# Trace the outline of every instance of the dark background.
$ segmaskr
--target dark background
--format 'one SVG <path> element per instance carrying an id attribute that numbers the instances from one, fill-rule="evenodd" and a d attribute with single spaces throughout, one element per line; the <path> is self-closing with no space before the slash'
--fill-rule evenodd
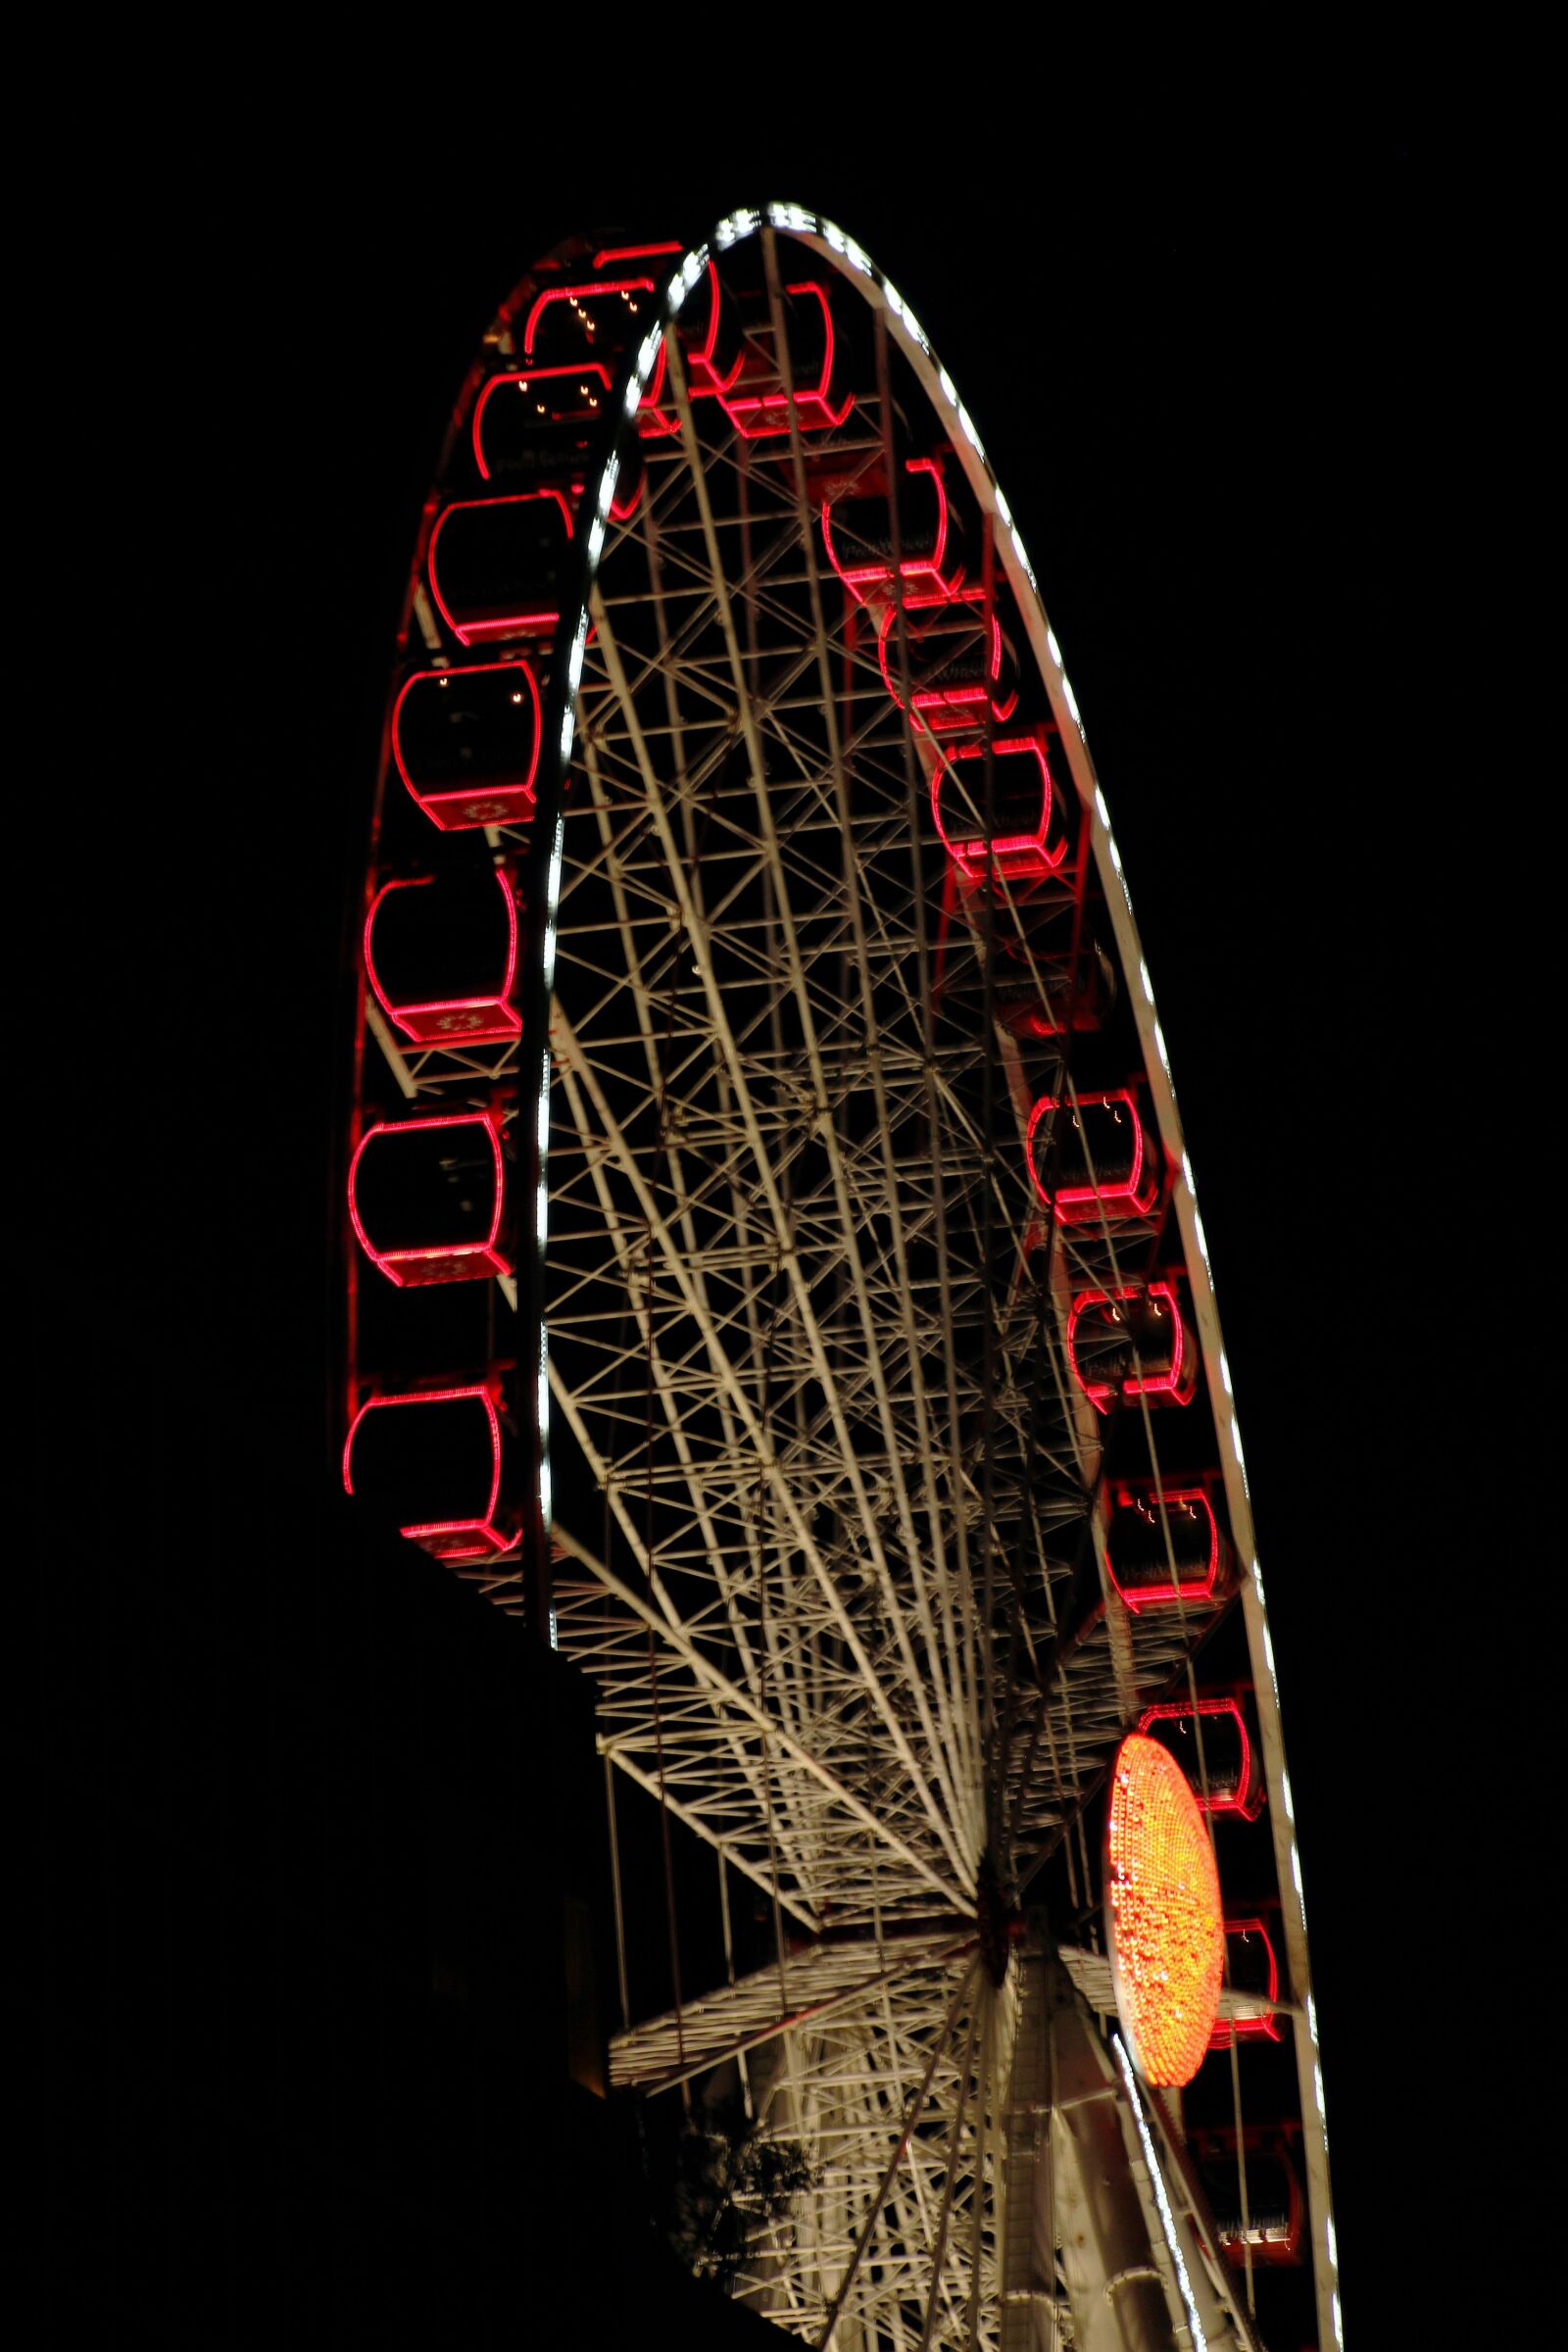
<path id="1" fill-rule="evenodd" d="M 58 612 L 47 777 L 89 813 L 68 863 L 46 818 L 24 866 L 29 1010 L 18 1250 L 32 1277 L 28 1534 L 14 1583 L 26 1704 L 10 1719 L 27 1896 L 8 1955 L 17 2041 L 40 2097 L 19 2274 L 61 2341 L 536 2340 L 702 2340 L 638 2236 L 634 2153 L 564 2076 L 563 1904 L 604 1905 L 590 1729 L 581 1690 L 431 1564 L 370 1544 L 338 1495 L 331 1457 L 333 1139 L 346 1044 L 343 975 L 387 662 L 416 514 L 454 390 L 494 304 L 535 253 L 589 218 L 694 232 L 735 203 L 799 196 L 857 234 L 915 306 L 982 431 L 1031 550 L 1121 841 L 1198 1174 L 1249 1457 L 1302 1839 L 1350 2341 L 1396 2296 L 1411 2329 L 1450 2292 L 1409 2250 L 1452 2193 L 1433 2153 L 1492 2079 L 1484 2035 L 1454 2049 L 1490 1857 L 1483 1799 L 1442 1721 L 1456 1682 L 1455 1616 L 1491 1510 L 1456 1283 L 1450 1092 L 1490 987 L 1486 923 L 1462 913 L 1490 829 L 1486 770 L 1442 732 L 1452 682 L 1427 653 L 1469 491 L 1472 429 L 1455 354 L 1453 286 L 1488 265 L 1447 138 L 1415 107 L 1376 121 L 1013 153 L 966 144 L 952 170 L 727 131 L 711 167 L 629 149 L 590 174 L 565 130 L 434 154 L 391 201 L 396 157 L 303 114 L 262 151 L 204 133 L 181 168 L 127 180 L 109 267 L 60 327 L 53 379 L 68 474 L 48 576 Z"/>

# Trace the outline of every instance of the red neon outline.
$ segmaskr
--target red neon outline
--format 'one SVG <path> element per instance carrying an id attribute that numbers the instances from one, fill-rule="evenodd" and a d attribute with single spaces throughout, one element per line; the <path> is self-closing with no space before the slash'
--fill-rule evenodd
<path id="1" fill-rule="evenodd" d="M 984 721 L 976 709 L 989 701 L 992 718 L 999 724 L 1007 722 L 1016 709 L 1020 693 L 1016 683 L 1004 703 L 997 702 L 992 691 L 1001 681 L 1003 635 L 1000 620 L 993 609 L 990 689 L 984 681 L 967 686 L 920 689 L 911 694 L 911 708 L 932 734 Z M 905 708 L 888 666 L 888 641 L 899 611 L 896 601 L 884 604 L 878 627 L 878 662 L 886 690 L 898 709 Z M 951 604 L 979 605 L 985 600 L 983 588 L 961 588 L 950 595 L 905 596 L 904 605 L 906 612 L 937 610 Z"/>
<path id="2" fill-rule="evenodd" d="M 412 1524 L 399 1528 L 399 1534 L 430 1550 L 425 1539 L 473 1534 L 485 1537 L 489 1541 L 460 1549 L 447 1548 L 431 1553 L 435 1557 L 455 1560 L 509 1553 L 521 1544 L 521 1530 L 506 1542 L 494 1524 L 502 1478 L 500 1420 L 490 1388 L 481 1384 L 467 1387 L 413 1392 L 370 1397 L 355 1415 L 346 1438 L 343 1453 L 344 1492 L 353 1496 L 352 1450 L 359 1428 L 369 1412 L 387 1407 L 476 1398 L 483 1402 L 490 1428 L 493 1467 L 490 1497 L 483 1517 Z"/>
<path id="3" fill-rule="evenodd" d="M 546 289 L 535 298 L 524 326 L 523 347 L 525 357 L 532 357 L 534 336 L 540 316 L 551 304 L 582 298 L 636 292 L 658 293 L 656 282 L 647 276 L 628 279 L 588 282 Z"/>
<path id="4" fill-rule="evenodd" d="M 688 355 L 691 364 L 703 368 L 710 379 L 707 383 L 688 386 L 691 398 L 710 396 L 729 388 L 738 376 L 744 358 L 744 350 L 739 351 L 728 376 L 720 381 L 713 367 L 713 354 L 717 341 L 721 295 L 716 267 L 710 258 L 706 265 L 710 294 L 709 333 L 703 350 Z M 594 255 L 593 267 L 597 270 L 611 264 L 683 253 L 685 249 L 678 241 L 607 249 Z"/>
<path id="5" fill-rule="evenodd" d="M 1035 734 L 996 739 L 991 746 L 994 756 L 1003 757 L 1028 750 L 1038 759 L 1044 784 L 1040 828 L 1037 833 L 999 836 L 987 845 L 979 836 L 955 845 L 943 825 L 940 802 L 943 777 L 949 763 L 984 757 L 984 743 L 961 743 L 943 748 L 932 772 L 931 797 L 933 815 L 938 834 L 967 882 L 977 882 L 994 866 L 1006 877 L 1054 872 L 1060 866 L 1069 846 L 1065 833 L 1053 853 L 1047 842 L 1054 808 L 1054 789 L 1044 746 Z"/>
<path id="6" fill-rule="evenodd" d="M 436 546 L 445 524 L 454 513 L 489 506 L 514 505 L 553 499 L 563 514 L 568 540 L 574 535 L 572 513 L 565 496 L 557 488 L 545 488 L 525 492 L 451 502 L 441 511 L 432 529 L 424 563 L 430 589 L 441 615 L 460 643 L 466 647 L 473 643 L 514 634 L 541 633 L 554 628 L 560 617 L 559 608 L 552 612 L 524 612 L 461 625 L 455 620 L 441 593 L 436 570 Z"/>
<path id="7" fill-rule="evenodd" d="M 531 817 L 540 751 L 541 702 L 537 679 L 530 662 L 519 660 L 464 666 L 461 670 L 422 670 L 412 673 L 400 690 L 392 713 L 391 738 L 394 760 L 402 782 L 418 807 L 443 831 L 477 829 L 487 823 L 519 822 L 518 812 L 509 809 L 492 815 L 469 817 L 465 824 L 451 824 L 435 811 L 448 803 L 472 804 L 480 800 L 497 800 L 515 794 L 531 803 L 526 816 Z M 472 785 L 424 794 L 414 784 L 403 757 L 400 739 L 400 719 L 404 702 L 414 684 L 426 680 L 502 673 L 525 679 L 532 706 L 532 745 L 526 776 L 512 784 L 496 784 L 480 794 Z"/>
<path id="8" fill-rule="evenodd" d="M 570 376 L 580 378 L 586 374 L 597 375 L 607 396 L 612 388 L 610 369 L 599 361 L 584 361 L 576 367 L 541 368 L 503 371 L 488 378 L 478 394 L 472 415 L 471 439 L 474 457 L 481 477 L 488 482 L 492 476 L 482 449 L 481 421 L 492 393 L 503 384 L 515 383 L 526 388 L 535 382 Z"/>
<path id="9" fill-rule="evenodd" d="M 1054 1195 L 1057 1217 L 1065 1224 L 1093 1220 L 1102 1205 L 1107 1217 L 1146 1216 L 1152 1211 L 1158 1194 L 1158 1168 L 1150 1166 L 1146 1192 L 1140 1192 L 1139 1180 L 1144 1168 L 1147 1137 L 1133 1093 L 1128 1088 L 1078 1096 L 1078 1107 L 1125 1102 L 1133 1119 L 1135 1150 L 1131 1174 L 1122 1182 L 1107 1186 L 1064 1186 Z M 1026 1164 L 1037 1195 L 1049 1210 L 1053 1197 L 1045 1190 L 1036 1166 L 1034 1152 L 1035 1130 L 1049 1111 L 1072 1107 L 1063 1098 L 1042 1097 L 1031 1110 L 1025 1138 Z"/>
<path id="10" fill-rule="evenodd" d="M 497 869 L 495 877 L 505 900 L 509 929 L 508 962 L 500 993 L 495 997 L 452 998 L 393 1004 L 377 975 L 373 961 L 372 931 L 376 913 L 383 900 L 394 890 L 425 886 L 436 881 L 434 875 L 386 882 L 377 892 L 367 914 L 363 943 L 365 969 L 372 992 L 387 1018 L 410 1040 L 418 1044 L 444 1043 L 442 1035 L 428 1036 L 413 1024 L 422 1016 L 494 1012 L 500 1025 L 453 1025 L 446 1039 L 470 1044 L 507 1040 L 521 1034 L 521 1015 L 508 1003 L 515 977 L 519 945 L 515 898 L 505 874 Z"/>
<path id="11" fill-rule="evenodd" d="M 1277 2013 L 1260 2017 L 1256 2016 L 1217 2020 L 1207 2047 L 1211 2050 L 1227 2049 L 1234 2040 L 1268 2038 L 1277 2041 L 1282 2037 Z M 1268 1960 L 1266 1997 L 1271 2003 L 1278 2002 L 1279 1975 L 1278 1959 L 1264 1922 L 1259 1918 L 1227 1918 L 1223 1924 L 1226 1937 L 1239 1934 L 1257 1934 L 1262 1939 Z"/>
<path id="12" fill-rule="evenodd" d="M 843 424 L 854 407 L 854 390 L 846 393 L 842 410 L 834 415 L 828 397 L 836 346 L 835 327 L 826 288 L 813 280 L 786 287 L 789 295 L 814 294 L 822 309 L 825 321 L 824 359 L 817 388 L 806 393 L 797 388 L 794 397 L 797 424 L 801 431 L 835 428 Z M 746 438 L 769 437 L 789 430 L 788 416 L 771 420 L 771 414 L 789 406 L 789 396 L 783 391 L 730 398 L 727 386 L 716 395 L 732 425 Z M 808 420 L 802 411 L 808 402 L 819 412 L 813 420 Z"/>
<path id="13" fill-rule="evenodd" d="M 1213 1815 L 1234 1814 L 1250 1823 L 1257 1818 L 1267 1793 L 1260 1775 L 1253 1779 L 1254 1755 L 1242 1707 L 1233 1696 L 1199 1699 L 1196 1712 L 1201 1716 L 1232 1715 L 1237 1723 L 1242 1758 L 1235 1796 L 1211 1796 L 1206 1799 L 1198 1791 L 1199 1809 Z M 1140 1716 L 1136 1729 L 1142 1734 L 1155 1721 L 1192 1719 L 1195 1710 L 1190 1699 L 1152 1705 Z M 1179 1494 L 1167 1495 L 1166 1500 L 1197 1499 L 1203 1490 L 1189 1494 Z M 1217 1573 L 1218 1553 L 1216 1541 L 1212 1562 Z M 1117 1495 L 1118 1502 L 1129 1491 L 1121 1490 Z"/>
<path id="14" fill-rule="evenodd" d="M 942 604 L 956 597 L 963 577 L 963 563 L 957 561 L 950 577 L 941 570 L 949 533 L 950 504 L 940 460 L 928 457 L 905 461 L 906 473 L 928 472 L 933 478 L 938 491 L 939 516 L 936 546 L 930 556 L 901 558 L 899 572 L 905 580 L 925 577 L 933 584 L 930 592 L 918 599 L 905 597 L 906 607 Z M 856 601 L 868 604 L 871 600 L 860 592 L 863 588 L 880 584 L 891 586 L 893 571 L 892 560 L 845 567 L 838 561 L 833 544 L 830 517 L 834 500 L 823 498 L 820 511 L 821 528 L 829 564 Z M 888 611 L 897 612 L 896 603 Z"/>
<path id="15" fill-rule="evenodd" d="M 1196 1377 L 1196 1359 L 1188 1366 L 1186 1326 L 1172 1285 L 1157 1281 L 1145 1285 L 1125 1285 L 1114 1291 L 1091 1290 L 1075 1296 L 1069 1308 L 1066 1345 L 1074 1378 L 1097 1411 L 1107 1411 L 1117 1384 L 1087 1381 L 1078 1366 L 1075 1344 L 1078 1321 L 1086 1307 L 1097 1304 L 1112 1304 L 1136 1298 L 1166 1299 L 1176 1321 L 1176 1340 L 1169 1371 L 1151 1378 L 1130 1374 L 1120 1384 L 1124 1396 L 1148 1396 L 1152 1400 L 1168 1399 L 1182 1405 L 1190 1401 Z M 1184 1372 L 1190 1375 L 1186 1395 L 1180 1394 Z"/>
<path id="16" fill-rule="evenodd" d="M 356 1237 L 370 1261 L 398 1287 L 420 1287 L 419 1266 L 433 1267 L 434 1263 L 472 1258 L 475 1262 L 462 1273 L 439 1275 L 427 1271 L 423 1282 L 469 1279 L 513 1273 L 513 1265 L 495 1247 L 504 1208 L 504 1168 L 500 1131 L 491 1113 L 484 1111 L 399 1121 L 379 1121 L 367 1130 L 355 1151 L 348 1177 L 348 1206 Z M 483 1242 L 451 1244 L 439 1247 L 376 1250 L 364 1226 L 357 1203 L 357 1177 L 362 1156 L 377 1135 L 474 1125 L 484 1126 L 490 1138 L 494 1164 L 494 1204 L 489 1233 Z M 412 1269 L 407 1276 L 396 1270 L 400 1265 Z"/>
<path id="17" fill-rule="evenodd" d="M 1208 1565 L 1201 1581 L 1184 1582 L 1179 1568 L 1175 1585 L 1167 1578 L 1157 1585 L 1123 1587 L 1115 1574 L 1110 1555 L 1110 1526 L 1108 1522 L 1102 1550 L 1106 1573 L 1128 1609 L 1135 1614 L 1145 1607 L 1211 1598 L 1220 1570 L 1220 1540 L 1218 1523 L 1210 1498 L 1202 1486 L 1164 1489 L 1162 1496 L 1167 1507 L 1188 1503 L 1200 1504 L 1208 1524 L 1210 1537 Z M 1117 1486 L 1113 1494 L 1113 1511 L 1132 1508 L 1142 1501 L 1152 1501 L 1157 1515 L 1158 1504 L 1152 1487 Z M 1069 1350 L 1071 1347 L 1072 1322 L 1069 1317 Z M 1142 1731 L 1146 1718 L 1137 1726 Z"/>

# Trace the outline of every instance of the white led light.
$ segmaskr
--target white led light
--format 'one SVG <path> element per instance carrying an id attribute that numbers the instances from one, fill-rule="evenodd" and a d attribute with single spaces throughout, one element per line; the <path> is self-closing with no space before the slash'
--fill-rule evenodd
<path id="1" fill-rule="evenodd" d="M 1228 1396 L 1234 1396 L 1232 1377 L 1226 1352 L 1222 1348 L 1219 1357 L 1219 1367 L 1222 1384 Z M 1259 1577 L 1254 1563 L 1253 1574 L 1255 1579 Z M 1258 1579 L 1259 1592 L 1262 1590 Z"/>
<path id="2" fill-rule="evenodd" d="M 569 760 L 574 733 L 574 710 L 569 700 L 563 718 L 560 741 L 561 756 L 564 762 Z"/>
<path id="3" fill-rule="evenodd" d="M 603 512 L 595 514 L 588 536 L 588 559 L 590 570 L 597 568 L 606 536 L 606 520 Z M 574 646 L 573 655 L 574 673 L 572 683 L 574 691 L 581 668 L 581 649 Z"/>
<path id="4" fill-rule="evenodd" d="M 547 1527 L 551 1524 L 553 1499 L 553 1481 L 548 1453 L 541 1455 L 539 1471 L 539 1496 L 541 1517 Z"/>
<path id="5" fill-rule="evenodd" d="M 1298 1896 L 1304 1893 L 1298 1848 L 1293 1839 L 1291 1850 L 1291 1874 L 1296 1890 Z"/>
<path id="6" fill-rule="evenodd" d="M 906 307 L 904 314 L 905 326 L 921 351 L 929 357 L 930 351 L 929 342 L 922 327 L 912 312 Z"/>
<path id="7" fill-rule="evenodd" d="M 559 1649 L 559 1632 L 557 1611 L 553 1603 L 548 1611 L 549 1642 L 552 1649 Z"/>
<path id="8" fill-rule="evenodd" d="M 832 250 L 841 254 L 845 251 L 846 242 L 844 233 L 836 223 L 824 218 L 820 224 L 822 237 Z"/>
<path id="9" fill-rule="evenodd" d="M 549 1425 L 550 1403 L 550 1396 L 547 1370 L 542 1369 L 538 1377 L 537 1390 L 537 1401 L 538 1425 L 541 1431 L 547 1430 Z"/>
<path id="10" fill-rule="evenodd" d="M 1211 1267 L 1205 1230 L 1200 1213 L 1195 1209 L 1194 1222 L 1195 1237 L 1206 1269 Z"/>
<path id="11" fill-rule="evenodd" d="M 1061 676 L 1061 688 L 1063 696 L 1076 726 L 1082 731 L 1082 721 L 1078 704 L 1069 679 L 1063 669 Z"/>
<path id="12" fill-rule="evenodd" d="M 541 1089 L 537 1103 L 536 1132 L 538 1148 L 541 1155 L 548 1153 L 550 1126 L 550 1097 L 547 1089 Z"/>
<path id="13" fill-rule="evenodd" d="M 1139 972 L 1141 984 L 1147 1001 L 1152 1007 L 1155 1002 L 1147 960 L 1140 958 Z"/>
<path id="14" fill-rule="evenodd" d="M 548 922 L 554 925 L 559 905 L 562 878 L 564 848 L 564 818 L 558 815 L 547 873 L 546 909 Z M 546 1069 L 546 1083 L 548 1083 L 548 1063 Z"/>
<path id="15" fill-rule="evenodd" d="M 1337 2287 L 1332 2290 L 1331 2303 L 1332 2321 L 1336 2344 L 1343 2349 L 1344 2341 L 1340 2292 Z"/>
<path id="16" fill-rule="evenodd" d="M 640 403 L 643 387 L 643 370 L 640 367 L 626 386 L 623 403 L 623 412 L 628 418 L 634 415 Z"/>
<path id="17" fill-rule="evenodd" d="M 1095 798 L 1096 809 L 1102 823 L 1108 833 L 1110 826 L 1109 809 L 1102 791 L 1097 784 Z"/>
<path id="18" fill-rule="evenodd" d="M 1112 868 L 1119 877 L 1123 872 L 1121 857 L 1113 835 L 1107 834 L 1107 852 Z"/>
<path id="19" fill-rule="evenodd" d="M 547 994 L 553 990 L 557 954 L 557 928 L 552 920 L 546 924 L 545 931 L 543 958 L 543 980 Z"/>
<path id="20" fill-rule="evenodd" d="M 1326 2113 L 1326 2107 L 1323 2076 L 1320 2064 L 1314 2064 L 1313 2073 L 1313 2083 L 1315 2103 L 1320 2117 Z"/>
<path id="21" fill-rule="evenodd" d="M 905 317 L 905 307 L 902 296 L 891 280 L 883 279 L 882 290 L 887 307 L 896 318 Z"/>
<path id="22" fill-rule="evenodd" d="M 1288 1819 L 1294 1822 L 1295 1818 L 1292 1787 L 1288 1772 L 1281 1772 L 1281 1788 L 1282 1802 Z"/>
<path id="23" fill-rule="evenodd" d="M 617 455 L 612 455 L 601 478 L 598 500 L 598 512 L 602 517 L 608 517 L 618 481 L 619 462 Z"/>
<path id="24" fill-rule="evenodd" d="M 1161 1063 L 1168 1076 L 1170 1068 L 1168 1051 L 1160 1023 L 1156 1019 L 1152 1027 L 1153 1042 Z M 1117 869 L 1119 873 L 1121 869 L 1118 859 Z"/>
<path id="25" fill-rule="evenodd" d="M 542 1248 L 548 1237 L 548 1216 L 549 1197 L 547 1184 L 541 1179 L 536 1192 L 536 1240 Z"/>
<path id="26" fill-rule="evenodd" d="M 858 273 L 869 276 L 873 274 L 870 259 L 854 239 L 846 239 L 843 248 L 845 257 L 849 263 Z"/>
<path id="27" fill-rule="evenodd" d="M 1275 1684 L 1277 1696 L 1277 1673 L 1270 1632 L 1266 1624 L 1262 1627 L 1262 1645 L 1271 1682 Z"/>
<path id="28" fill-rule="evenodd" d="M 1315 2049 L 1318 2041 L 1318 2032 L 1315 1996 L 1309 1991 L 1306 1997 L 1306 2013 L 1310 2035 Z M 1330 2225 L 1331 2231 L 1333 2227 L 1331 2220 Z"/>
<path id="29" fill-rule="evenodd" d="M 1245 1467 L 1243 1447 L 1239 1430 L 1239 1425 L 1233 1417 L 1230 1424 L 1230 1434 L 1232 1448 L 1239 1467 Z"/>
<path id="30" fill-rule="evenodd" d="M 1207 2352 L 1206 2338 L 1203 2333 L 1155 2148 L 1144 2115 L 1143 2105 L 1120 2037 L 1112 2033 L 1111 2039 L 1143 2148 L 1146 2165 L 1153 2187 L 1162 2230 L 1175 2271 L 1189 2325 L 1194 2352 Z"/>
<path id="31" fill-rule="evenodd" d="M 1048 652 L 1053 662 L 1058 670 L 1064 666 L 1060 648 L 1053 628 L 1048 626 L 1046 638 Z M 1103 819 L 1108 825 L 1108 815 Z M 1102 800 L 1101 806 L 1103 810 Z"/>
<path id="32" fill-rule="evenodd" d="M 700 248 L 686 255 L 681 270 L 681 280 L 684 294 L 689 296 L 703 275 L 706 268 L 706 253 Z"/>
<path id="33" fill-rule="evenodd" d="M 1003 491 L 998 487 L 995 493 L 995 504 L 997 513 L 1004 526 L 1011 526 L 1012 518 L 1009 505 Z"/>
<path id="34" fill-rule="evenodd" d="M 1337 2270 L 1337 2232 L 1333 2216 L 1329 2215 L 1326 2220 L 1326 2240 L 1330 2264 Z"/>
<path id="35" fill-rule="evenodd" d="M 939 386 L 944 398 L 950 407 L 956 408 L 958 404 L 956 388 L 951 377 L 945 368 L 941 368 L 938 376 Z"/>
<path id="36" fill-rule="evenodd" d="M 960 429 L 976 453 L 983 455 L 978 435 L 965 408 L 960 404 L 958 408 L 957 418 Z"/>
<path id="37" fill-rule="evenodd" d="M 766 209 L 765 217 L 769 224 L 775 227 L 785 227 L 789 225 L 786 207 L 776 204 L 770 204 Z"/>
<path id="38" fill-rule="evenodd" d="M 1015 524 L 1009 527 L 1009 539 L 1016 561 L 1034 585 L 1034 575 L 1028 560 L 1025 544 L 1019 531 Z"/>

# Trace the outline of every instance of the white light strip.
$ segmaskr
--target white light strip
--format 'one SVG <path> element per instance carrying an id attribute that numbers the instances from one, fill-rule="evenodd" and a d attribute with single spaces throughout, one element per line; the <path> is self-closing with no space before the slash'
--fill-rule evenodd
<path id="1" fill-rule="evenodd" d="M 1148 2128 L 1136 2082 L 1120 2037 L 1112 2032 L 1110 2039 L 1122 2075 L 1153 2186 L 1163 2233 L 1175 2268 L 1196 2352 L 1207 2352 L 1206 2339 L 1200 2324 L 1190 2278 L 1176 2233 L 1174 2219 L 1151 2133 Z"/>

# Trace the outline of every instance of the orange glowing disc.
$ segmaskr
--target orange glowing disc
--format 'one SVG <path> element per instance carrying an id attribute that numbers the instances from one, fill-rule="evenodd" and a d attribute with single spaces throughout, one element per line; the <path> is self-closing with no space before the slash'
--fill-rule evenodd
<path id="1" fill-rule="evenodd" d="M 1202 2060 L 1215 2026 L 1223 1966 L 1223 1918 L 1213 1850 L 1194 1793 L 1177 1761 L 1155 1740 L 1135 1734 L 1124 1740 L 1115 1757 L 1106 1837 L 1107 1939 L 1117 2010 L 1133 2061 L 1147 2082 L 1177 2087 L 1191 2082 Z"/>

